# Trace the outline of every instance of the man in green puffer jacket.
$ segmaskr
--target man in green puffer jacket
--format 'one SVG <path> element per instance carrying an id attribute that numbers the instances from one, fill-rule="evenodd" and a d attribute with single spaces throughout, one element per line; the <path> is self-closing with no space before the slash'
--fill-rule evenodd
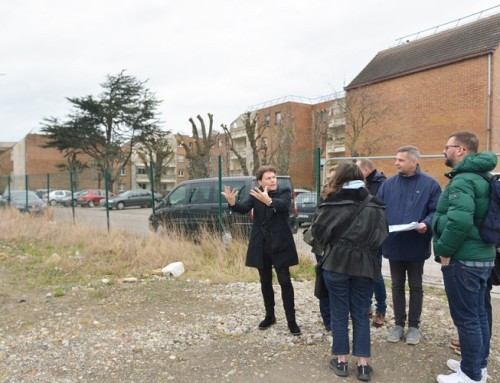
<path id="1" fill-rule="evenodd" d="M 496 167 L 497 159 L 495 154 L 487 151 L 478 153 L 478 139 L 473 133 L 461 131 L 451 135 L 443 150 L 447 166 L 452 167 L 452 171 L 446 175 L 451 180 L 444 190 L 439 200 L 432 224 L 434 252 L 436 259 L 440 263 L 451 316 L 458 331 L 461 348 L 462 362 L 449 359 L 446 365 L 455 372 L 449 375 L 437 375 L 438 383 L 479 382 L 486 382 L 487 372 L 487 362 L 490 346 L 489 324 L 485 307 L 485 298 L 487 283 L 495 258 L 495 245 L 482 241 L 476 226 L 485 218 L 490 198 L 490 185 L 480 174 L 488 175 Z"/>

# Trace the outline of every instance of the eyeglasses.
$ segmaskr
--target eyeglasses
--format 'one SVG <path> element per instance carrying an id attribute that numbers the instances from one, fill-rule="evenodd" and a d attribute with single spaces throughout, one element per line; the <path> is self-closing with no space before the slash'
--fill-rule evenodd
<path id="1" fill-rule="evenodd" d="M 461 145 L 445 145 L 444 148 L 444 150 L 447 150 L 451 147 L 461 147 Z"/>

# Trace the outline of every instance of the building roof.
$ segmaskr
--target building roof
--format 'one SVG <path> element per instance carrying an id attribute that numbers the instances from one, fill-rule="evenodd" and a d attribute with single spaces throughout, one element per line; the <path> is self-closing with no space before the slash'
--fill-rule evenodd
<path id="1" fill-rule="evenodd" d="M 500 43 L 500 13 L 430 36 L 379 52 L 372 60 L 354 79 L 345 89 L 347 90 L 375 83 L 421 71 L 488 54 L 494 52 Z"/>

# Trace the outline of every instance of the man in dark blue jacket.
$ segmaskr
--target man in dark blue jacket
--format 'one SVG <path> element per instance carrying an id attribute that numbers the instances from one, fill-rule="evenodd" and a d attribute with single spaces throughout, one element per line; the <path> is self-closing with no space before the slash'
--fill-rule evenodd
<path id="1" fill-rule="evenodd" d="M 374 168 L 373 163 L 368 159 L 362 158 L 356 161 L 356 165 L 359 167 L 365 178 L 367 188 L 370 194 L 375 196 L 382 184 L 387 178 L 383 173 Z M 385 323 L 385 317 L 387 305 L 386 300 L 386 293 L 385 282 L 381 273 L 380 279 L 374 284 L 374 292 L 376 303 L 376 308 L 372 323 L 372 326 L 377 327 L 382 327 Z M 382 267 L 382 253 L 380 250 L 378 255 L 380 263 Z M 369 314 L 371 317 L 372 311 L 370 308 Z"/>
<path id="2" fill-rule="evenodd" d="M 395 163 L 397 174 L 384 182 L 376 195 L 386 204 L 385 214 L 389 225 L 398 225 L 415 223 L 415 228 L 407 231 L 392 231 L 382 247 L 383 255 L 389 260 L 392 285 L 392 292 L 395 321 L 395 326 L 386 340 L 396 343 L 403 337 L 405 324 L 408 318 L 408 331 L 406 335 L 406 344 L 417 345 L 420 340 L 419 326 L 422 312 L 423 298 L 422 278 L 425 260 L 431 256 L 431 228 L 432 220 L 441 192 L 441 187 L 435 178 L 421 171 L 418 162 L 420 154 L 417 148 L 413 146 L 405 146 L 398 149 Z M 408 314 L 406 310 L 405 285 L 407 274 L 410 292 Z"/>

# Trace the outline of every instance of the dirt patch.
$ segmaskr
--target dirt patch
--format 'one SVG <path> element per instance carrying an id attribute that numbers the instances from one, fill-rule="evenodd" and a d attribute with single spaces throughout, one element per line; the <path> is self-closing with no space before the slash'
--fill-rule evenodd
<path id="1" fill-rule="evenodd" d="M 98 281 L 92 286 L 78 286 L 57 298 L 45 291 L 25 291 L 22 281 L 11 280 L 6 269 L 0 269 L 0 276 L 3 282 L 0 287 L 0 382 L 7 382 L 219 382 L 355 382 L 354 359 L 350 359 L 351 376 L 343 379 L 336 377 L 329 368 L 331 336 L 322 329 L 317 301 L 312 295 L 312 282 L 296 282 L 297 318 L 304 334 L 299 337 L 291 336 L 287 330 L 280 299 L 279 286 L 276 286 L 278 323 L 267 331 L 259 331 L 256 326 L 262 316 L 260 289 L 257 283 L 239 283 L 220 285 L 156 278 L 129 284 L 118 282 L 108 286 Z M 390 344 L 385 341 L 389 328 L 372 329 L 372 364 L 374 368 L 373 382 L 395 383 L 406 382 L 434 382 L 437 374 L 447 373 L 446 360 L 456 356 L 448 346 L 453 330 L 443 291 L 432 288 L 425 297 L 422 327 L 423 339 L 420 345 Z M 489 368 L 490 375 L 498 376 L 500 363 L 498 324 L 496 322 Z M 495 300 L 495 318 L 499 317 L 499 306 Z"/>

